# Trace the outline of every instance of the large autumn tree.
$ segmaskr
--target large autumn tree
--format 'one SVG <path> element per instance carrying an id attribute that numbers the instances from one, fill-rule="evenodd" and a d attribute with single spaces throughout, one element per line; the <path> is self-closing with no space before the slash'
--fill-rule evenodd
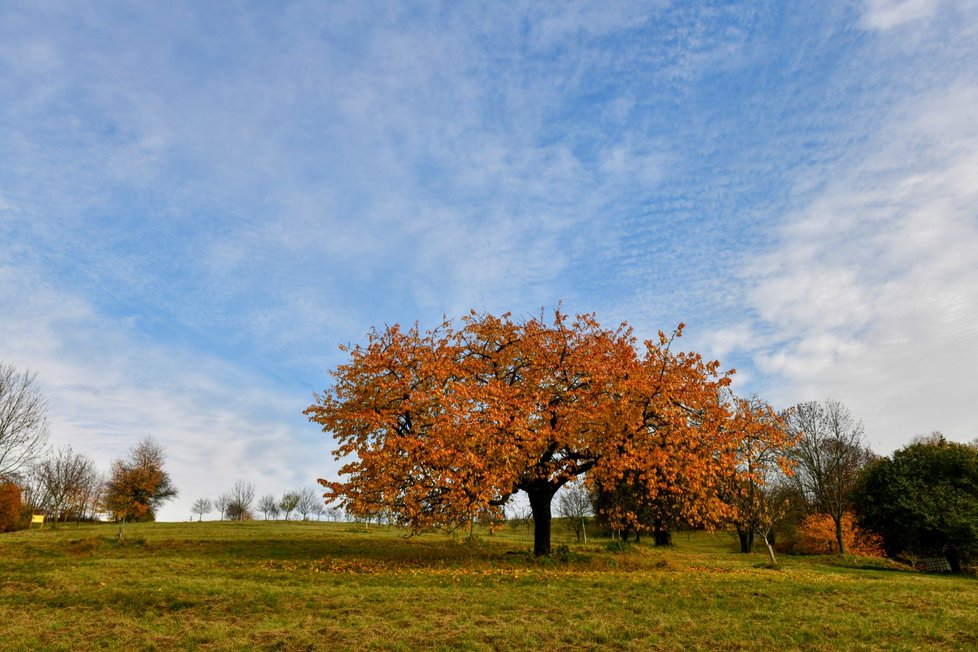
<path id="1" fill-rule="evenodd" d="M 344 348 L 350 359 L 332 372 L 334 382 L 305 413 L 338 443 L 333 455 L 346 462 L 340 471 L 343 481 L 320 480 L 327 500 L 341 502 L 351 513 L 383 513 L 415 532 L 435 527 L 453 529 L 478 517 L 496 517 L 510 497 L 521 490 L 527 494 L 535 521 L 535 554 L 550 553 L 551 501 L 562 485 L 581 476 L 607 487 L 624 480 L 639 484 L 651 501 L 662 491 L 688 498 L 674 501 L 684 521 L 707 524 L 730 516 L 731 507 L 721 494 L 736 464 L 736 434 L 726 426 L 730 415 L 723 399 L 730 373 L 719 373 L 717 362 L 704 362 L 698 354 L 673 352 L 673 341 L 682 331 L 638 345 L 627 324 L 614 329 L 602 328 L 590 314 L 571 318 L 557 310 L 551 322 L 542 316 L 517 322 L 508 315 L 471 314 L 455 323 L 446 321 L 432 331 L 395 326 L 369 332 L 366 344 Z M 626 510 L 614 516 L 625 523 L 638 518 Z"/>

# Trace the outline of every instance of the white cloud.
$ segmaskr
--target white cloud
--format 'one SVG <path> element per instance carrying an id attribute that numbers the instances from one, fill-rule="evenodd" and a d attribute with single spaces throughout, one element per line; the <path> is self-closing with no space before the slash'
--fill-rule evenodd
<path id="1" fill-rule="evenodd" d="M 77 450 L 91 455 L 105 471 L 113 458 L 121 456 L 141 437 L 152 436 L 167 448 L 168 467 L 181 496 L 160 511 L 161 520 L 188 519 L 190 503 L 197 497 L 214 496 L 228 489 L 239 476 L 255 483 L 260 492 L 278 493 L 302 485 L 309 485 L 331 467 L 328 439 L 313 426 L 304 424 L 300 413 L 311 401 L 311 395 L 285 393 L 271 382 L 243 369 L 173 347 L 162 348 L 134 332 L 125 323 L 107 319 L 82 300 L 44 285 L 38 276 L 8 267 L 0 267 L 0 308 L 4 315 L 5 336 L 0 341 L 0 359 L 38 372 L 38 379 L 51 404 L 50 422 L 54 443 L 69 443 Z"/>
<path id="2" fill-rule="evenodd" d="M 918 20 L 930 17 L 937 11 L 939 0 L 868 0 L 862 20 L 864 26 L 870 29 L 887 30 Z"/>
<path id="3" fill-rule="evenodd" d="M 885 451 L 901 445 L 914 435 L 936 429 L 962 441 L 978 435 L 974 409 L 974 369 L 978 367 L 978 160 L 978 125 L 966 117 L 978 103 L 978 88 L 963 85 L 897 108 L 880 129 L 867 155 L 837 170 L 837 176 L 812 203 L 788 219 L 773 250 L 750 264 L 747 274 L 751 287 L 746 298 L 759 317 L 756 329 L 770 334 L 750 345 L 757 367 L 782 381 L 770 383 L 770 397 L 781 404 L 830 397 L 841 399 L 866 419 L 869 436 Z M 719 341 L 742 341 L 743 325 L 713 337 Z"/>

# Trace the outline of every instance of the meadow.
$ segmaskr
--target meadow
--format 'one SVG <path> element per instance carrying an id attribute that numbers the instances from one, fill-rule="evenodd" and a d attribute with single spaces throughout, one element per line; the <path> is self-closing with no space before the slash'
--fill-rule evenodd
<path id="1" fill-rule="evenodd" d="M 481 532 L 473 542 L 437 533 L 406 539 L 394 528 L 343 523 L 257 522 L 154 523 L 127 525 L 127 540 L 117 543 L 112 525 L 82 525 L 0 534 L 0 649 L 87 650 L 123 649 L 278 650 L 457 650 L 896 649 L 978 649 L 978 582 L 974 578 L 916 573 L 883 561 L 848 557 L 781 557 L 778 569 L 767 567 L 765 554 L 738 555 L 733 537 L 725 533 L 678 534 L 673 548 L 659 549 L 644 543 L 619 550 L 606 538 L 580 545 L 557 526 L 553 558 L 534 559 L 530 537 L 521 531 Z"/>

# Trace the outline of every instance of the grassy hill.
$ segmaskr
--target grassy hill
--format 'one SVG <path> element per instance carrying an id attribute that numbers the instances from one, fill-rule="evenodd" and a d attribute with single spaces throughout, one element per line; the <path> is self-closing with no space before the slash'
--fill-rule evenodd
<path id="1" fill-rule="evenodd" d="M 645 544 L 614 552 L 605 540 L 569 546 L 549 560 L 531 558 L 532 541 L 521 532 L 482 533 L 472 546 L 437 533 L 405 540 L 396 529 L 349 524 L 264 522 L 232 523 L 136 524 L 127 527 L 127 542 L 116 544 L 113 525 L 83 525 L 0 535 L 0 649 L 87 650 L 115 649 L 292 650 L 478 650 L 873 649 L 978 649 L 978 582 L 972 578 L 922 575 L 868 560 L 830 557 L 782 558 L 782 569 L 766 568 L 764 554 L 737 555 L 733 538 L 725 534 L 678 534 L 674 549 L 660 550 Z"/>

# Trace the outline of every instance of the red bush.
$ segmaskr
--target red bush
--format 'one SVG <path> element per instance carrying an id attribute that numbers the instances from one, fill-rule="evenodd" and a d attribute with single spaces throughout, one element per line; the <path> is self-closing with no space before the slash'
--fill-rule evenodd
<path id="1" fill-rule="evenodd" d="M 21 513 L 21 488 L 13 482 L 5 481 L 0 483 L 0 532 L 6 532 L 23 528 L 23 523 Z"/>

